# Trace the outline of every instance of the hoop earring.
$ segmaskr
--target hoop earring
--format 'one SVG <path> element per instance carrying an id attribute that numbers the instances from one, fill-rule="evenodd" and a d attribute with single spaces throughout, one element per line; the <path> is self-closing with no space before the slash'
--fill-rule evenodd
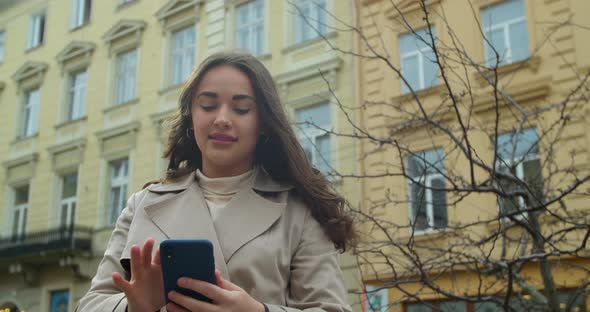
<path id="1" fill-rule="evenodd" d="M 193 132 L 193 128 L 186 128 L 186 135 L 187 137 L 192 139 L 193 138 L 194 138 Z"/>

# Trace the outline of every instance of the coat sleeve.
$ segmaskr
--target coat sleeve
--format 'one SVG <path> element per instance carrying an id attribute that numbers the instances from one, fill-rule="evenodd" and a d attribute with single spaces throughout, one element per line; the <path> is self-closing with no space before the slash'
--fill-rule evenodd
<path id="1" fill-rule="evenodd" d="M 95 277 L 92 279 L 90 289 L 80 300 L 76 310 L 80 312 L 125 312 L 127 305 L 125 294 L 118 289 L 111 278 L 112 272 L 118 272 L 125 277 L 126 273 L 119 260 L 126 244 L 129 228 L 134 215 L 135 203 L 135 193 L 128 200 L 127 207 L 123 210 L 116 223 L 115 228 L 112 233 L 102 260 L 99 265 Z"/>
<path id="2" fill-rule="evenodd" d="M 304 225 L 300 241 L 292 257 L 290 281 L 287 296 L 287 306 L 266 304 L 270 312 L 294 312 L 298 311 L 315 312 L 350 312 L 352 308 L 346 303 L 347 293 L 344 284 L 343 275 L 337 259 L 338 252 L 333 243 L 328 237 L 321 226 L 310 213 L 307 208 Z"/>

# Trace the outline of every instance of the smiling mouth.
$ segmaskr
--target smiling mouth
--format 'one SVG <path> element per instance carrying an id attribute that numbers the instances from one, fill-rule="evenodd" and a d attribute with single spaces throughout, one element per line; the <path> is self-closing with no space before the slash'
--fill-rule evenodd
<path id="1" fill-rule="evenodd" d="M 227 135 L 210 135 L 208 138 L 213 141 L 215 142 L 224 143 L 229 143 L 236 142 L 238 138 Z"/>

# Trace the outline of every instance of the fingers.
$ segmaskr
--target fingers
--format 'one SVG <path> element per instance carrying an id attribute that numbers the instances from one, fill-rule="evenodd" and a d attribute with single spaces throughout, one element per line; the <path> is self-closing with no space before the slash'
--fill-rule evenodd
<path id="1" fill-rule="evenodd" d="M 130 290 L 130 286 L 131 287 L 130 283 L 126 281 L 120 273 L 116 272 L 115 272 L 113 273 L 112 274 L 112 279 L 116 286 L 123 292 L 127 294 Z"/>
<path id="2" fill-rule="evenodd" d="M 172 311 L 174 312 L 178 310 L 169 310 L 168 305 L 173 304 L 182 309 L 177 311 L 188 311 L 184 309 L 188 309 L 190 311 L 211 311 L 216 310 L 216 306 L 210 303 L 202 301 L 186 296 L 172 290 L 168 295 L 169 300 L 174 301 L 169 303 L 166 307 L 167 307 L 168 311 Z"/>
<path id="3" fill-rule="evenodd" d="M 142 271 L 140 268 L 141 268 L 141 254 L 140 247 L 136 245 L 131 246 L 130 254 L 130 258 L 131 276 L 132 280 L 134 280 L 140 278 L 140 275 Z"/>
<path id="4" fill-rule="evenodd" d="M 154 239 L 150 238 L 148 238 L 144 244 L 144 245 L 141 251 L 142 263 L 142 268 L 145 269 L 149 268 L 152 262 L 152 252 L 154 244 Z"/>
<path id="5" fill-rule="evenodd" d="M 235 291 L 239 291 L 243 290 L 241 288 L 230 281 L 223 278 L 218 270 L 217 269 L 215 273 L 216 277 L 218 286 L 226 290 Z"/>
<path id="6" fill-rule="evenodd" d="M 215 273 L 216 281 L 218 287 L 223 288 L 223 277 L 222 279 L 221 274 L 219 270 L 215 269 Z"/>
<path id="7" fill-rule="evenodd" d="M 190 312 L 190 311 L 184 308 L 179 305 L 172 302 L 169 302 L 166 306 L 166 310 L 169 312 Z"/>
<path id="8" fill-rule="evenodd" d="M 153 263 L 157 265 L 161 265 L 161 259 L 159 246 L 156 251 L 156 253 L 153 260 Z"/>
<path id="9" fill-rule="evenodd" d="M 177 282 L 180 287 L 193 290 L 200 293 L 205 296 L 216 302 L 220 302 L 224 301 L 224 290 L 216 285 L 206 282 L 198 280 L 187 278 L 179 278 L 178 282 Z"/>

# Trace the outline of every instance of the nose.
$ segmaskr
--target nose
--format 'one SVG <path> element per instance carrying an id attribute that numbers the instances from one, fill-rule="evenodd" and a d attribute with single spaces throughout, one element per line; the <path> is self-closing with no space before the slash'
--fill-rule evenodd
<path id="1" fill-rule="evenodd" d="M 214 125 L 221 128 L 228 128 L 232 125 L 231 124 L 229 117 L 229 113 L 230 113 L 228 105 L 222 105 L 218 111 L 218 113 L 215 118 Z"/>

